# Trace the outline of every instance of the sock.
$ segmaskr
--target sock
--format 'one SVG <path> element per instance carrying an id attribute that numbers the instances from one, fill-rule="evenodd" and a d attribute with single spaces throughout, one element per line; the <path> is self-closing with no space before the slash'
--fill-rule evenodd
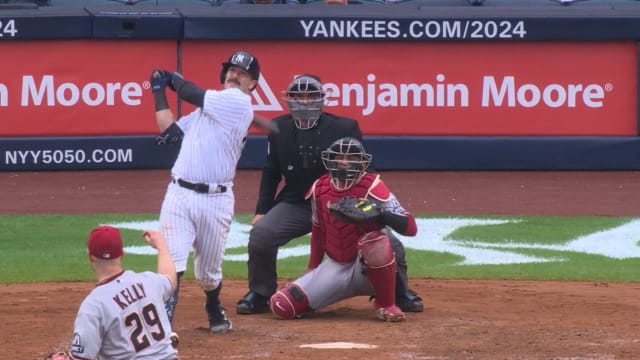
<path id="1" fill-rule="evenodd" d="M 219 295 L 221 291 L 222 285 L 222 281 L 214 290 L 208 291 L 204 291 L 206 296 L 205 309 L 208 315 L 210 320 L 219 313 L 219 309 L 220 305 Z"/>

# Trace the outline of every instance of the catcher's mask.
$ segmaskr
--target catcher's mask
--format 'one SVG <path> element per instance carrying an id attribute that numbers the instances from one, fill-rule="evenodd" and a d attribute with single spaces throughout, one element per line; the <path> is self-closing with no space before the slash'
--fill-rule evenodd
<path id="1" fill-rule="evenodd" d="M 329 171 L 332 185 L 338 190 L 342 191 L 348 189 L 360 180 L 369 166 L 372 158 L 370 154 L 366 153 L 362 144 L 356 139 L 350 137 L 346 137 L 335 141 L 331 144 L 327 150 L 323 151 L 321 155 L 324 166 Z"/>
<path id="2" fill-rule="evenodd" d="M 232 66 L 237 66 L 247 71 L 251 76 L 255 80 L 259 80 L 260 74 L 260 69 L 258 61 L 254 56 L 249 53 L 245 51 L 238 51 L 231 55 L 227 62 L 222 63 L 222 67 L 220 75 L 220 80 L 223 85 L 226 77 L 227 70 Z M 255 87 L 251 89 L 252 91 Z"/>
<path id="3" fill-rule="evenodd" d="M 313 128 L 316 124 L 323 110 L 325 94 L 321 84 L 320 80 L 317 76 L 309 74 L 305 74 L 296 77 L 289 85 L 286 91 L 282 92 L 282 97 L 286 102 L 294 120 L 295 124 L 298 129 L 305 130 Z"/>

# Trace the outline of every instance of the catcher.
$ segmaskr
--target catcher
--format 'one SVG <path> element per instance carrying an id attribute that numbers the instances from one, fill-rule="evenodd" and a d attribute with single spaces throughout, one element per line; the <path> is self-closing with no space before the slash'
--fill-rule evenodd
<path id="1" fill-rule="evenodd" d="M 396 322 L 405 320 L 405 314 L 395 303 L 395 282 L 396 263 L 389 239 L 381 230 L 384 226 L 388 226 L 398 233 L 414 237 L 418 230 L 413 215 L 406 211 L 382 181 L 380 175 L 365 172 L 371 161 L 371 155 L 366 153 L 361 143 L 356 139 L 347 137 L 335 141 L 327 150 L 322 152 L 322 161 L 329 173 L 322 176 L 313 184 L 307 194 L 307 198 L 311 198 L 312 214 L 311 250 L 308 267 L 303 276 L 286 285 L 270 298 L 270 310 L 280 319 L 292 319 L 350 297 L 375 294 L 373 304 L 378 318 L 384 321 Z"/>

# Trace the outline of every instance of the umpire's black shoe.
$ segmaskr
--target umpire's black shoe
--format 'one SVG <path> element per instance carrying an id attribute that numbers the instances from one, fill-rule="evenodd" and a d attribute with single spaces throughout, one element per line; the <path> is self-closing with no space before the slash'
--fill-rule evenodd
<path id="1" fill-rule="evenodd" d="M 396 304 L 402 311 L 407 312 L 423 312 L 424 306 L 420 297 L 413 290 L 409 290 L 405 293 L 400 295 L 396 293 Z"/>
<path id="2" fill-rule="evenodd" d="M 252 291 L 249 291 L 244 297 L 239 300 L 237 304 L 236 313 L 245 315 L 261 313 L 265 313 L 269 311 L 268 298 Z"/>

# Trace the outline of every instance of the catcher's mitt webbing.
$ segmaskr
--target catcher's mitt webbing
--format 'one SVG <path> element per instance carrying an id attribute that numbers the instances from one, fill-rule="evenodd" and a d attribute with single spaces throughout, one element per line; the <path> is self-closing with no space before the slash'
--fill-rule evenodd
<path id="1" fill-rule="evenodd" d="M 382 210 L 374 203 L 368 200 L 349 197 L 343 197 L 338 201 L 330 205 L 329 209 L 333 216 L 339 220 L 346 223 L 359 224 L 373 222 L 379 222 L 382 217 Z"/>

